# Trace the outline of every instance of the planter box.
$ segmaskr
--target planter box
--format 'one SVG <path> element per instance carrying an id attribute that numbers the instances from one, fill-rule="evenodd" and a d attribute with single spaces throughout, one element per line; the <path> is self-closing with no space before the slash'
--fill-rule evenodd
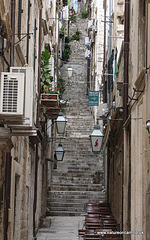
<path id="1" fill-rule="evenodd" d="M 55 107 L 59 105 L 59 94 L 41 94 L 41 107 L 47 107 L 45 108 Z"/>
<path id="2" fill-rule="evenodd" d="M 58 100 L 58 94 L 41 94 L 41 99 L 46 100 L 53 100 L 51 99 L 55 100 Z"/>
<path id="3" fill-rule="evenodd" d="M 46 114 L 47 118 L 51 119 L 55 119 L 57 118 L 60 111 L 59 102 L 59 94 L 41 94 L 40 107 L 40 114 L 42 115 L 43 113 Z"/>

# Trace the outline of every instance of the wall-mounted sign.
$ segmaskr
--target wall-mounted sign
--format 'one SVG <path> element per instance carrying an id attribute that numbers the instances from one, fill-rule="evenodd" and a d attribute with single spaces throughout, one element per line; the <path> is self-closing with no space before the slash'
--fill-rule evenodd
<path id="1" fill-rule="evenodd" d="M 89 91 L 89 106 L 99 106 L 99 91 Z"/>

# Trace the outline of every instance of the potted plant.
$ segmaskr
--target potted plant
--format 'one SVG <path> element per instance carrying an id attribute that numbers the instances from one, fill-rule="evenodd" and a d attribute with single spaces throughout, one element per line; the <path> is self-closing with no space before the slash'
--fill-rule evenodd
<path id="1" fill-rule="evenodd" d="M 66 36 L 65 39 L 65 43 L 69 43 L 70 42 L 70 38 Z"/>
<path id="2" fill-rule="evenodd" d="M 41 93 L 47 93 L 49 90 L 50 85 L 51 87 L 51 82 L 53 81 L 53 77 L 51 76 L 51 72 L 49 64 L 49 60 L 51 56 L 48 50 L 46 48 L 43 52 L 42 50 L 41 59 L 41 80 L 40 78 L 41 82 L 41 87 L 40 89 Z"/>
<path id="3" fill-rule="evenodd" d="M 61 28 L 59 32 L 59 38 L 64 38 L 64 36 L 66 29 L 65 28 Z"/>
<path id="4" fill-rule="evenodd" d="M 75 40 L 79 41 L 80 39 L 80 34 L 82 33 L 77 30 L 75 34 L 72 35 L 71 40 Z"/>
<path id="5" fill-rule="evenodd" d="M 67 62 L 71 53 L 70 45 L 69 44 L 65 44 L 64 49 L 64 51 L 62 53 L 62 60 L 66 62 Z"/>
<path id="6" fill-rule="evenodd" d="M 82 18 L 87 18 L 88 17 L 88 13 L 86 9 L 83 9 L 82 12 Z"/>
<path id="7" fill-rule="evenodd" d="M 74 15 L 72 14 L 69 19 L 71 19 L 69 20 L 73 23 L 75 23 L 77 19 L 76 20 L 76 15 Z"/>

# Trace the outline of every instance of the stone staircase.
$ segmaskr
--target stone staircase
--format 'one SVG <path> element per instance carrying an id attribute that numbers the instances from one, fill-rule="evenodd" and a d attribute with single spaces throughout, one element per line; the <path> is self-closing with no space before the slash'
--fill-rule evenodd
<path id="1" fill-rule="evenodd" d="M 88 105 L 88 100 L 86 84 L 87 78 L 87 63 L 84 57 L 85 52 L 84 41 L 86 35 L 87 37 L 87 20 L 78 17 L 76 23 L 72 23 L 70 27 L 70 35 L 74 34 L 77 29 L 82 33 L 80 41 L 74 41 L 70 43 L 72 52 L 69 62 L 61 67 L 61 73 L 62 77 L 65 81 L 65 91 L 63 95 L 63 100 L 68 100 L 68 104 L 66 108 L 66 117 L 68 121 L 66 128 L 65 135 L 61 140 L 65 153 L 63 162 L 57 162 L 57 169 L 54 169 L 52 175 L 52 185 L 48 192 L 47 203 L 47 216 L 69 216 L 80 215 L 84 210 L 85 203 L 89 201 L 105 200 L 105 192 L 103 178 L 104 180 L 103 163 L 103 159 L 100 153 L 96 154 L 92 152 L 89 136 L 93 130 L 94 123 L 90 108 Z M 69 65 L 73 68 L 73 76 L 69 80 L 67 74 L 67 69 Z M 59 142 L 56 142 L 57 145 Z"/>

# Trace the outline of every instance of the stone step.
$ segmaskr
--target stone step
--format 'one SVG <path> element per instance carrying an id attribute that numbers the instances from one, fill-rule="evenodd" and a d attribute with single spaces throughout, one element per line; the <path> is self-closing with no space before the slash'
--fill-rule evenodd
<path id="1" fill-rule="evenodd" d="M 57 168 L 52 171 L 52 180 L 51 191 L 48 191 L 47 196 L 47 215 L 54 216 L 71 216 L 80 215 L 84 210 L 84 206 L 86 202 L 100 200 L 105 200 L 105 192 L 103 182 L 103 161 L 102 154 L 93 154 L 91 147 L 90 138 L 89 136 L 93 130 L 94 126 L 94 122 L 92 114 L 92 108 L 88 106 L 87 83 L 87 61 L 84 56 L 85 54 L 85 36 L 87 36 L 87 25 L 88 19 L 82 19 L 77 17 L 77 23 L 70 23 L 70 36 L 78 30 L 82 32 L 80 37 L 80 41 L 76 41 L 70 42 L 71 50 L 72 52 L 68 63 L 63 65 L 60 71 L 64 81 L 65 91 L 63 95 L 63 100 L 68 100 L 68 104 L 65 108 L 66 112 L 67 123 L 64 137 L 60 136 L 65 152 L 63 162 L 57 162 Z M 73 67 L 73 76 L 68 80 L 67 71 L 68 66 Z M 60 143 L 56 138 L 56 144 Z"/>
<path id="2" fill-rule="evenodd" d="M 47 205 L 48 211 L 52 212 L 51 211 L 51 210 L 54 211 L 64 211 L 68 212 L 66 211 L 73 212 L 84 212 L 84 205 L 81 203 L 72 203 L 74 204 L 68 203 L 70 204 L 64 203 L 64 204 L 62 203 L 58 204 L 60 203 L 56 203 L 59 205 L 55 206 L 57 205 L 55 204 L 48 203 Z"/>
<path id="3" fill-rule="evenodd" d="M 49 211 L 51 212 L 47 211 L 46 215 L 49 216 L 79 216 L 84 212 L 72 212 L 68 211 L 70 212 L 66 211 Z"/>
<path id="4" fill-rule="evenodd" d="M 52 187 L 53 192 L 54 190 L 57 191 L 102 191 L 103 189 L 102 185 L 98 184 L 73 184 L 73 183 L 69 185 L 70 184 L 64 184 L 58 183 L 60 184 L 54 184 L 53 182 Z"/>
<path id="5" fill-rule="evenodd" d="M 85 191 L 87 192 L 72 191 L 66 192 L 68 191 L 48 191 L 47 203 L 51 206 L 58 206 L 62 205 L 62 206 L 78 204 L 82 204 L 84 206 L 86 202 L 91 202 L 94 200 L 96 201 L 101 200 L 105 200 L 105 192 L 99 192 Z"/>
<path id="6" fill-rule="evenodd" d="M 56 207 L 61 207 L 61 205 L 64 209 L 64 207 L 68 208 L 69 207 L 73 208 L 74 206 L 76 209 L 79 204 L 79 208 L 82 209 L 83 209 L 83 203 L 80 203 L 80 199 L 79 198 L 77 203 L 77 201 L 75 202 L 70 202 L 72 201 L 68 202 L 61 202 L 63 201 L 59 202 L 48 202 L 48 207 L 51 207 L 49 208 L 53 207 L 58 208 Z"/>
<path id="7" fill-rule="evenodd" d="M 67 173 L 67 177 L 82 177 L 83 175 L 83 173 L 73 172 L 65 173 L 67 172 L 62 173 L 64 172 L 59 173 L 61 172 L 56 172 L 52 175 L 55 176 L 66 176 Z M 92 176 L 92 174 L 84 174 L 84 177 L 86 177 L 89 178 L 87 177 L 91 178 Z"/>
<path id="8" fill-rule="evenodd" d="M 94 199 L 98 200 L 96 199 L 101 200 L 101 198 L 105 197 L 105 191 L 100 192 L 90 191 L 54 191 L 48 190 L 48 194 L 47 197 L 48 201 L 51 201 L 55 199 L 61 199 L 61 201 L 65 201 L 69 200 L 69 199 L 74 201 L 74 199 L 87 199 L 87 202 L 91 201 L 89 200 L 96 198 Z"/>
<path id="9" fill-rule="evenodd" d="M 54 176 L 52 183 L 52 184 L 57 185 L 60 183 L 62 184 L 60 185 L 70 185 L 77 184 L 75 185 L 84 184 L 88 185 L 93 183 L 94 181 L 94 179 L 92 177 L 88 179 L 83 178 L 83 179 L 76 177 L 70 178 L 72 177 L 66 177 L 66 179 L 58 181 L 60 180 L 58 178 L 57 180 Z"/>
<path id="10" fill-rule="evenodd" d="M 46 210 L 51 213 L 49 214 L 52 215 L 52 212 L 56 214 L 56 212 L 63 212 L 67 213 L 68 211 L 69 216 L 71 212 L 77 213 L 81 214 L 85 212 L 84 208 L 83 210 L 83 206 L 82 204 L 80 208 L 80 205 L 77 205 L 73 207 L 68 206 L 68 207 L 59 206 L 61 207 L 50 207 Z"/>

